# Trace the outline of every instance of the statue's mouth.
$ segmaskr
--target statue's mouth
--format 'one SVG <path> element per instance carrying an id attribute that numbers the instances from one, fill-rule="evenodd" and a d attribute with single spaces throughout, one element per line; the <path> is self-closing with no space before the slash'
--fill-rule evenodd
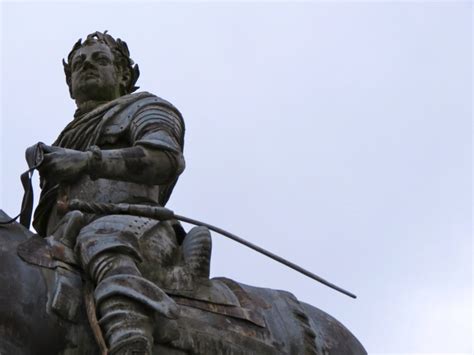
<path id="1" fill-rule="evenodd" d="M 85 72 L 80 76 L 84 79 L 96 78 L 100 75 L 95 71 L 87 71 Z"/>

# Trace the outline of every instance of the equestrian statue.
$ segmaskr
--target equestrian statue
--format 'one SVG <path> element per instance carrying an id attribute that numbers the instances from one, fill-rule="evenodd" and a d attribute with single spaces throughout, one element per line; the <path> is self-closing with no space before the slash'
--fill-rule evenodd
<path id="1" fill-rule="evenodd" d="M 21 176 L 25 191 L 19 222 L 0 211 L 0 355 L 43 354 L 78 355 L 227 354 L 268 354 L 361 355 L 366 353 L 362 345 L 343 325 L 326 313 L 297 299 L 289 292 L 248 286 L 227 278 L 210 278 L 211 230 L 228 236 L 348 295 L 352 294 L 281 258 L 214 226 L 177 215 L 165 206 L 185 165 L 183 154 L 185 126 L 181 113 L 169 102 L 149 92 L 137 92 L 138 66 L 131 60 L 127 43 L 104 32 L 95 32 L 76 42 L 63 65 L 70 94 L 77 106 L 73 119 L 63 130 L 53 144 L 37 143 L 26 151 L 29 170 Z M 34 233 L 29 229 L 32 215 L 32 194 L 31 177 L 35 169 L 39 171 L 41 194 L 33 219 Z M 179 221 L 189 222 L 196 225 L 187 232 Z"/>

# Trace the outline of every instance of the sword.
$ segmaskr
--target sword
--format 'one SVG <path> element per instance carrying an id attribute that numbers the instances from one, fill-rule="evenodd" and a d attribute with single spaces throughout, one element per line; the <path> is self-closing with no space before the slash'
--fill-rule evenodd
<path id="1" fill-rule="evenodd" d="M 310 278 L 327 286 L 352 298 L 357 298 L 356 295 L 346 290 L 295 264 L 271 252 L 216 226 L 183 216 L 176 214 L 171 210 L 164 207 L 122 203 L 117 204 L 88 202 L 82 200 L 74 199 L 69 202 L 62 201 L 58 201 L 58 209 L 63 212 L 74 210 L 78 210 L 85 213 L 100 214 L 122 214 L 133 215 L 161 220 L 166 220 L 175 219 L 187 223 L 199 226 L 203 226 L 262 254 L 288 267 L 293 269 Z"/>

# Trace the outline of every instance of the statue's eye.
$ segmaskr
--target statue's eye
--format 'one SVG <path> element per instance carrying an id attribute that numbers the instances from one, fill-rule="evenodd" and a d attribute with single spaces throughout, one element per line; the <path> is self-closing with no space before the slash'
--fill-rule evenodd
<path id="1" fill-rule="evenodd" d="M 80 68 L 81 64 L 82 66 L 83 60 L 79 60 L 81 59 L 74 61 L 72 64 L 72 69 L 73 71 L 79 68 Z"/>
<path id="2" fill-rule="evenodd" d="M 106 65 L 110 63 L 110 60 L 106 57 L 99 57 L 97 60 L 100 65 Z"/>

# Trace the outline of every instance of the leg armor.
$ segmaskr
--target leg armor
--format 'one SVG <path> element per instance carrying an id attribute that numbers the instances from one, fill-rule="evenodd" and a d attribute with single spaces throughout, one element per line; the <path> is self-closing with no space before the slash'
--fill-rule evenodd
<path id="1" fill-rule="evenodd" d="M 146 225 L 158 222 L 149 219 L 122 215 L 110 215 L 98 219 L 81 229 L 77 238 L 76 251 L 83 268 L 96 286 L 94 294 L 99 315 L 99 323 L 109 347 L 110 355 L 141 354 L 151 354 L 153 343 L 153 315 L 155 310 L 159 315 L 172 319 L 177 317 L 178 313 L 177 305 L 158 287 L 153 283 L 143 278 L 137 267 L 137 262 L 141 262 L 141 256 L 139 250 L 138 239 L 147 227 Z"/>

